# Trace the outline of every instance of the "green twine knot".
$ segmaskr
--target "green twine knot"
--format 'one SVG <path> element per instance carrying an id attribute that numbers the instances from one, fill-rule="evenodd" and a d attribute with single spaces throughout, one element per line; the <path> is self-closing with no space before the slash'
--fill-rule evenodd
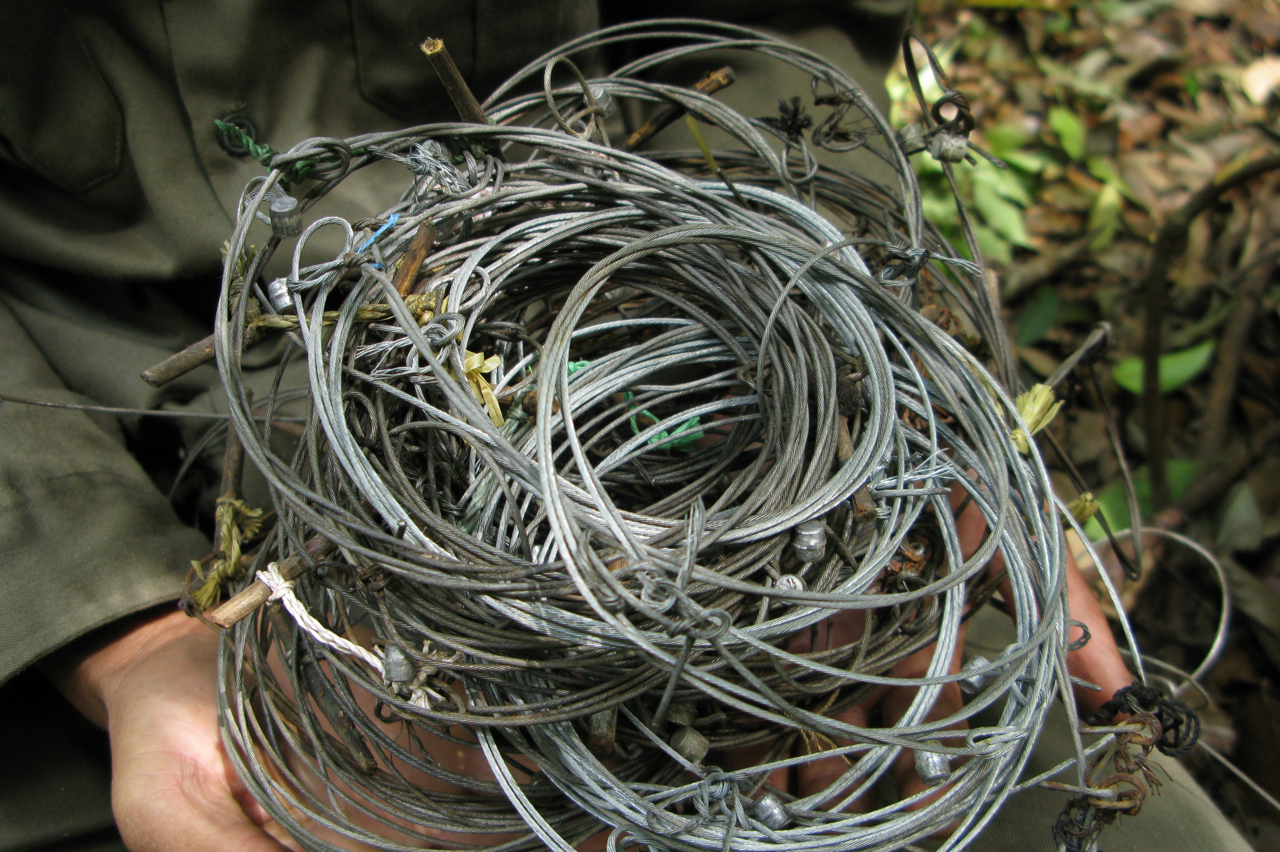
<path id="1" fill-rule="evenodd" d="M 704 436 L 704 432 L 700 428 L 700 417 L 695 416 L 682 423 L 674 430 L 670 432 L 663 430 L 646 440 L 649 445 L 661 444 L 670 448 L 688 452 L 693 450 L 695 442 Z M 646 417 L 656 424 L 660 422 L 659 418 L 650 411 L 641 409 L 638 415 Z M 637 414 L 633 413 L 630 418 L 630 423 L 634 433 L 639 434 L 641 430 L 637 420 Z M 623 393 L 623 399 L 628 401 L 634 398 L 634 392 L 627 391 Z"/>
<path id="2" fill-rule="evenodd" d="M 259 144 L 241 128 L 220 120 L 215 120 L 215 124 L 228 138 L 244 147 L 264 168 L 273 169 L 272 162 L 279 152 L 267 144 Z M 315 166 L 316 162 L 309 160 L 302 160 L 293 164 L 286 170 L 282 171 L 280 182 L 286 191 L 292 185 L 301 183 Z"/>
<path id="3" fill-rule="evenodd" d="M 201 611 L 208 610 L 217 603 L 222 586 L 243 576 L 242 554 L 241 546 L 260 532 L 264 515 L 264 510 L 251 508 L 240 499 L 218 498 L 215 516 L 215 522 L 220 531 L 221 550 L 216 553 L 207 573 L 202 576 L 203 583 L 193 596 Z M 197 574 L 201 573 L 200 561 L 192 561 Z"/>

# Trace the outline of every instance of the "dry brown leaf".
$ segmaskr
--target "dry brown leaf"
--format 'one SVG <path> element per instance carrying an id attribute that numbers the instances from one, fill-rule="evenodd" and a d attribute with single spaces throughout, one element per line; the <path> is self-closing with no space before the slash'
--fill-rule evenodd
<path id="1" fill-rule="evenodd" d="M 1143 146 L 1155 143 L 1160 139 L 1166 126 L 1166 119 L 1157 112 L 1145 107 L 1129 110 L 1130 114 L 1119 118 L 1119 145 L 1121 151 L 1127 151 L 1139 146 Z"/>
<path id="2" fill-rule="evenodd" d="M 1120 173 L 1135 197 L 1149 210 L 1156 209 L 1160 206 L 1160 196 L 1175 187 L 1164 166 L 1164 155 L 1158 151 L 1134 151 L 1120 156 L 1118 163 Z"/>
<path id="3" fill-rule="evenodd" d="M 1025 225 L 1031 234 L 1039 236 L 1077 236 L 1083 233 L 1085 226 L 1085 216 L 1081 214 L 1042 205 L 1036 205 L 1026 209 L 1024 213 Z"/>

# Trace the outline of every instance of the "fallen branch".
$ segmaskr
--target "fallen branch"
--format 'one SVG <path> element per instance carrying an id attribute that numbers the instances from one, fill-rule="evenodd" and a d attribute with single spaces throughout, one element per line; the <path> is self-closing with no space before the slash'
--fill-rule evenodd
<path id="1" fill-rule="evenodd" d="M 1157 234 L 1149 267 L 1142 283 L 1144 305 L 1143 362 L 1143 398 L 1144 428 L 1154 508 L 1158 511 L 1169 504 L 1169 485 L 1166 468 L 1167 455 L 1163 400 L 1159 384 L 1159 361 L 1163 347 L 1163 319 L 1167 308 L 1169 270 L 1186 248 L 1189 228 L 1194 219 L 1224 193 L 1280 166 L 1280 153 L 1256 159 L 1240 166 L 1226 168 L 1193 194 L 1183 206 L 1168 217 Z"/>

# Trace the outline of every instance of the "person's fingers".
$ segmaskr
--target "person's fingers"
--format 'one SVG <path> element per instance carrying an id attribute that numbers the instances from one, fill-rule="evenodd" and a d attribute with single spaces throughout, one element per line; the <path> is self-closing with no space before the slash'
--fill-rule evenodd
<path id="1" fill-rule="evenodd" d="M 1070 674 L 1101 687 L 1100 692 L 1077 686 L 1074 690 L 1076 698 L 1085 716 L 1091 715 L 1119 689 L 1130 684 L 1133 678 L 1120 654 L 1106 617 L 1096 597 L 1078 569 L 1073 555 L 1067 549 L 1065 571 L 1067 584 L 1069 617 L 1084 624 L 1090 637 L 1082 648 L 1067 654 Z M 957 517 L 957 530 L 963 553 L 966 558 L 976 550 L 986 533 L 987 525 L 977 508 L 971 501 Z M 1014 606 L 1011 585 L 1007 579 L 1000 585 L 1000 593 L 1012 612 Z M 965 490 L 954 487 L 950 496 L 952 508 L 957 509 L 964 501 Z M 990 573 L 1004 570 L 1004 560 L 997 551 L 988 567 Z M 1072 626 L 1069 641 L 1078 641 L 1084 634 L 1080 628 Z"/>
<path id="2" fill-rule="evenodd" d="M 898 796 L 900 800 L 916 795 L 932 786 L 921 778 L 916 767 L 916 755 L 914 751 L 904 749 L 895 759 L 891 772 L 897 784 Z M 903 687 L 888 690 L 881 703 L 885 725 L 895 725 L 905 716 L 919 689 Z M 942 687 L 936 700 L 925 716 L 925 721 L 935 721 L 958 713 L 964 705 L 958 683 L 948 683 Z M 937 647 L 931 646 L 904 659 L 893 669 L 893 676 L 903 678 L 924 678 Z M 965 635 L 963 626 L 947 669 L 953 674 L 959 671 Z M 908 806 L 912 810 L 921 809 L 937 799 L 946 788 L 945 784 L 938 787 L 937 792 Z M 950 746 L 963 745 L 963 737 L 939 737 L 941 743 Z M 968 726 L 961 721 L 951 727 L 961 732 Z M 934 837 L 944 837 L 952 831 L 950 827 L 937 833 Z"/>
<path id="3" fill-rule="evenodd" d="M 1081 574 L 1072 556 L 1068 551 L 1066 569 L 1069 617 L 1084 624 L 1090 637 L 1081 649 L 1068 653 L 1068 668 L 1072 675 L 1100 686 L 1102 691 L 1095 691 L 1082 687 L 1075 687 L 1075 695 L 1085 717 L 1093 714 L 1120 688 L 1130 685 L 1133 678 L 1121 657 L 1106 617 L 1096 597 Z M 1070 639 L 1074 642 L 1083 636 L 1080 628 L 1072 626 Z"/>
<path id="4" fill-rule="evenodd" d="M 134 756 L 113 772 L 113 808 L 122 838 L 132 852 L 283 852 L 288 848 L 272 837 L 251 819 L 216 772 L 211 773 L 188 757 L 165 751 L 153 751 Z"/>
<path id="5" fill-rule="evenodd" d="M 117 823 L 127 846 L 134 852 L 198 852 L 233 849 L 239 852 L 284 852 L 285 847 L 262 827 L 268 823 L 267 815 L 235 777 L 220 743 L 213 706 L 198 695 L 190 705 L 180 700 L 141 701 L 119 712 L 114 712 L 111 725 L 113 769 L 112 801 Z"/>
<path id="6" fill-rule="evenodd" d="M 836 756 L 812 760 L 798 766 L 796 771 L 797 789 L 800 796 L 805 797 L 820 793 L 834 783 L 852 767 L 856 759 L 852 757 Z M 849 740 L 829 738 L 811 733 L 802 737 L 798 747 L 803 754 L 814 754 L 851 744 Z M 868 723 L 868 707 L 872 705 L 868 701 L 836 714 L 832 718 L 859 727 L 866 727 Z M 868 803 L 865 796 L 848 806 L 848 810 L 861 812 L 868 810 Z M 834 803 L 834 798 L 825 804 Z M 838 795 L 844 797 L 848 792 Z"/>
<path id="7" fill-rule="evenodd" d="M 800 654 L 825 651 L 850 645 L 859 640 L 865 627 L 865 613 L 859 609 L 839 613 L 814 625 L 811 629 L 798 631 L 792 638 L 788 646 L 790 652 Z M 801 797 L 818 794 L 838 779 L 853 765 L 854 758 L 842 756 L 814 759 L 796 767 L 796 790 Z M 850 741 L 839 738 L 834 739 L 814 732 L 803 731 L 795 747 L 797 753 L 805 755 L 814 754 L 849 745 Z M 878 691 L 861 704 L 833 715 L 833 719 L 858 727 L 866 727 L 869 721 L 868 708 L 874 706 L 882 691 Z M 866 802 L 861 799 L 847 809 L 854 811 L 866 811 Z"/>
<path id="8" fill-rule="evenodd" d="M 147 621 L 95 652 L 86 665 L 99 667 L 101 674 L 87 679 L 97 686 L 110 740 L 112 760 L 112 807 L 122 837 L 132 852 L 283 852 L 287 848 L 263 829 L 267 814 L 254 805 L 235 777 L 221 743 L 216 714 L 216 661 L 218 637 L 196 622 L 176 613 Z"/>
<path id="9" fill-rule="evenodd" d="M 977 505 L 973 501 L 965 502 L 969 491 L 957 485 L 953 486 L 948 499 L 953 511 L 963 506 L 963 510 L 957 515 L 955 520 L 957 535 L 961 548 L 962 558 L 968 559 L 976 552 L 983 542 L 988 530 L 986 521 Z M 1002 553 L 997 550 L 987 565 L 988 576 L 992 576 L 1005 570 L 1005 563 Z M 1013 604 L 1010 587 L 1007 580 L 1001 586 L 1000 593 L 1011 608 Z"/>

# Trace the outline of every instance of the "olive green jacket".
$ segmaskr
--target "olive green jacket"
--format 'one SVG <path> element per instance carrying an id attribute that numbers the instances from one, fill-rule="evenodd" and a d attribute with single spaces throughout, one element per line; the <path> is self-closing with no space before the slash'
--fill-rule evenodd
<path id="1" fill-rule="evenodd" d="M 282 149 L 313 135 L 342 137 L 455 116 L 417 45 L 427 35 L 442 37 L 475 91 L 486 92 L 520 64 L 598 23 L 597 8 L 581 0 L 525 0 L 520 3 L 378 0 L 308 3 L 104 0 L 25 4 L 0 26 L 0 358 L 0 392 L 20 397 L 147 409 L 193 404 L 215 382 L 211 368 L 157 391 L 138 379 L 139 372 L 209 331 L 221 245 L 232 229 L 236 204 L 247 181 L 265 170 L 252 157 L 231 155 L 220 144 L 214 120 L 239 115 L 254 122 L 257 138 Z M 208 546 L 158 489 L 177 449 L 169 426 L 8 403 L 0 417 L 0 682 L 65 642 L 103 623 L 175 595 L 175 580 Z M 882 77 L 909 5 L 905 0 L 849 0 L 843 3 L 702 0 L 692 3 L 610 4 L 605 11 L 614 19 L 679 11 L 822 32 L 865 73 Z M 325 202 L 359 216 L 385 209 L 404 187 L 352 180 Z M 849 45 L 855 41 L 878 62 L 872 68 Z"/>
<path id="2" fill-rule="evenodd" d="M 339 137 L 455 117 L 417 44 L 441 36 L 475 92 L 487 92 L 511 71 L 565 39 L 594 28 L 602 13 L 588 0 L 362 0 L 302 2 L 243 0 L 50 0 L 6 8 L 0 18 L 0 394 L 30 399 L 144 409 L 220 410 L 215 370 L 208 366 L 158 391 L 139 380 L 139 372 L 210 332 L 222 244 L 231 231 L 238 198 L 247 181 L 265 171 L 253 157 L 232 155 L 220 143 L 214 120 L 237 115 L 254 123 L 257 139 L 282 150 L 313 135 Z M 43 408 L 0 403 L 0 684 L 71 640 L 118 618 L 176 598 L 189 562 L 209 552 L 208 539 L 192 525 L 211 505 L 198 486 L 216 484 L 216 471 L 197 467 L 175 501 L 167 494 L 178 466 L 208 424 Z M 68 731 L 30 674 L 0 690 L 0 759 L 9 789 L 0 793 L 0 850 L 34 849 L 110 825 L 102 747 L 67 735 L 53 751 L 47 731 Z M 816 49 L 841 48 L 865 79 L 881 79 L 896 48 L 910 0 L 658 2 L 603 4 L 606 21 L 674 13 L 724 18 L 820 35 Z M 373 215 L 390 204 L 404 187 L 352 180 L 325 202 L 353 216 Z"/>

